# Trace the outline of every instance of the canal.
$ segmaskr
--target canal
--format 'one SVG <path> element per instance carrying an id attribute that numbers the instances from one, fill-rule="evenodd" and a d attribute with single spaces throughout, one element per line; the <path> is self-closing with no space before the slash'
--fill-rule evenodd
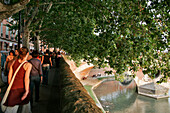
<path id="1" fill-rule="evenodd" d="M 106 81 L 99 85 L 94 91 L 97 97 L 101 103 L 105 111 L 109 111 L 109 113 L 170 113 L 170 98 L 158 99 L 158 100 L 148 97 L 136 94 L 136 85 L 134 81 L 133 81 L 128 85 L 122 85 L 120 82 L 116 81 Z M 170 95 L 170 89 L 169 91 L 169 97 Z"/>

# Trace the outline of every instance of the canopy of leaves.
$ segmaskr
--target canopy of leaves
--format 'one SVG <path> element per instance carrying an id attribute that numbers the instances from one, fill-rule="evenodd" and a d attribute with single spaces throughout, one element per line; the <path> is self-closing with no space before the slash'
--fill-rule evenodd
<path id="1" fill-rule="evenodd" d="M 118 71 L 116 73 L 120 74 L 127 70 L 128 70 L 129 66 L 134 72 L 140 68 L 144 68 L 143 72 L 149 74 L 150 77 L 154 78 L 156 73 L 161 69 L 161 73 L 165 75 L 164 78 L 165 79 L 169 76 L 170 78 L 169 67 L 170 62 L 169 57 L 169 53 L 164 51 L 169 48 L 169 4 L 168 0 L 151 0 L 153 1 L 145 0 L 47 0 L 45 1 L 39 1 L 39 11 L 36 16 L 31 26 L 33 32 L 37 32 L 41 35 L 41 39 L 49 44 L 59 47 L 63 49 L 70 54 L 71 58 L 75 60 L 83 59 L 88 62 L 92 63 L 100 67 L 107 65 Z M 52 7 L 48 13 L 46 13 L 44 8 L 48 8 L 49 3 L 52 3 Z M 37 24 L 37 19 L 39 21 Z"/>

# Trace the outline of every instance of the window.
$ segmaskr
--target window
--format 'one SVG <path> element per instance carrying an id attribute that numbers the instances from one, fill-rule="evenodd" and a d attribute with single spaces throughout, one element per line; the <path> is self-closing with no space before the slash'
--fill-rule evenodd
<path id="1" fill-rule="evenodd" d="M 13 20 L 10 16 L 8 19 L 8 22 L 11 22 Z"/>
<path id="2" fill-rule="evenodd" d="M 14 37 L 12 35 L 11 40 L 14 40 Z"/>
<path id="3" fill-rule="evenodd" d="M 13 37 L 12 32 L 11 30 L 10 33 L 11 40 L 13 40 L 12 37 Z"/>
<path id="4" fill-rule="evenodd" d="M 9 38 L 8 35 L 9 28 L 6 26 L 6 38 Z"/>
<path id="5" fill-rule="evenodd" d="M 16 30 L 15 34 L 14 37 L 15 35 L 15 40 L 19 39 L 18 38 L 18 30 Z"/>
<path id="6" fill-rule="evenodd" d="M 9 28 L 6 26 L 6 35 L 8 35 Z"/>
<path id="7" fill-rule="evenodd" d="M 8 34 L 7 36 L 6 34 L 6 38 L 9 38 Z"/>
<path id="8" fill-rule="evenodd" d="M 1 35 L 3 38 L 3 23 L 1 23 Z"/>

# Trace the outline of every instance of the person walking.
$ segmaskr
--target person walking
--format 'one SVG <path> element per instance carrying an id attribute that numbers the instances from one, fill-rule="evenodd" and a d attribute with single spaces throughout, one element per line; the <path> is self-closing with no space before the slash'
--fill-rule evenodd
<path id="1" fill-rule="evenodd" d="M 33 90 L 35 86 L 35 102 L 38 102 L 39 100 L 39 92 L 40 82 L 42 82 L 42 68 L 41 61 L 37 58 L 39 55 L 37 50 L 33 50 L 32 55 L 33 58 L 28 61 L 32 64 L 32 69 L 30 73 L 30 83 L 31 97 L 30 96 L 31 108 L 33 105 Z"/>
<path id="2" fill-rule="evenodd" d="M 19 57 L 19 49 L 16 49 L 15 51 L 15 55 L 14 59 L 17 60 Z"/>
<path id="3" fill-rule="evenodd" d="M 61 56 L 60 49 L 56 54 L 55 60 L 56 64 L 56 67 L 59 68 L 60 58 L 61 60 Z"/>
<path id="4" fill-rule="evenodd" d="M 48 85 L 48 73 L 50 68 L 50 64 L 52 67 L 52 63 L 51 58 L 48 53 L 49 52 L 45 52 L 45 54 L 46 55 L 42 56 L 42 60 L 41 64 L 42 62 L 43 75 L 43 79 L 42 84 L 44 85 Z"/>
<path id="5" fill-rule="evenodd" d="M 13 61 L 14 61 L 15 53 L 12 49 L 9 53 L 9 54 L 6 59 L 4 73 L 4 75 L 7 76 L 7 84 L 8 82 L 8 75 L 10 67 Z"/>
<path id="6" fill-rule="evenodd" d="M 6 58 L 6 53 L 3 53 L 2 51 L 1 56 L 1 70 L 4 71 L 5 64 Z"/>
<path id="7" fill-rule="evenodd" d="M 6 100 L 4 104 L 6 106 L 8 106 L 5 112 L 6 113 L 17 113 L 19 109 L 19 105 L 22 105 L 22 113 L 31 113 L 29 105 L 31 104 L 29 103 L 30 97 L 30 90 L 29 85 L 30 81 L 29 76 L 30 78 L 30 73 L 32 66 L 29 62 L 26 61 L 28 54 L 29 56 L 28 49 L 25 47 L 21 47 L 19 51 L 19 59 L 16 60 L 11 64 L 8 77 L 8 81 L 9 85 L 15 72 L 18 68 L 21 65 L 21 67 L 19 69 L 12 84 L 12 85 Z M 23 63 L 23 65 L 22 66 L 21 64 Z"/>

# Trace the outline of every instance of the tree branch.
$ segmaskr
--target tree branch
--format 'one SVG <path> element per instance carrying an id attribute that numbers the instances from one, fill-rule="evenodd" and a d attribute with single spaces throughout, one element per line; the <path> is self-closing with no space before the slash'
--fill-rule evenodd
<path id="1" fill-rule="evenodd" d="M 50 2 L 49 6 L 47 8 L 46 13 L 48 13 L 51 8 L 53 4 L 53 2 Z"/>
<path id="2" fill-rule="evenodd" d="M 55 4 L 63 5 L 66 4 L 74 4 L 74 2 L 58 2 L 56 3 L 52 3 Z M 47 5 L 51 3 L 52 2 L 48 3 L 43 3 L 39 5 Z"/>
<path id="3" fill-rule="evenodd" d="M 25 8 L 26 4 L 30 2 L 30 0 L 21 0 L 20 2 L 13 5 L 8 5 L 2 4 L 0 1 L 0 21 L 1 21 L 6 18 L 7 18 L 16 13 Z"/>
<path id="4" fill-rule="evenodd" d="M 34 13 L 33 11 L 32 15 L 28 21 L 27 20 L 26 27 L 30 26 L 30 25 L 38 11 L 38 7 L 36 7 Z"/>
<path id="5" fill-rule="evenodd" d="M 22 7 L 31 1 L 29 0 L 21 0 L 20 2 L 13 5 L 7 5 L 0 3 L 0 7 L 3 7 L 1 8 L 0 8 L 0 12 L 13 11 L 15 9 L 19 9 L 17 8 Z"/>
<path id="6" fill-rule="evenodd" d="M 50 29 L 44 28 L 46 29 L 41 29 L 33 31 L 35 32 L 48 31 L 55 31 L 59 29 Z"/>

